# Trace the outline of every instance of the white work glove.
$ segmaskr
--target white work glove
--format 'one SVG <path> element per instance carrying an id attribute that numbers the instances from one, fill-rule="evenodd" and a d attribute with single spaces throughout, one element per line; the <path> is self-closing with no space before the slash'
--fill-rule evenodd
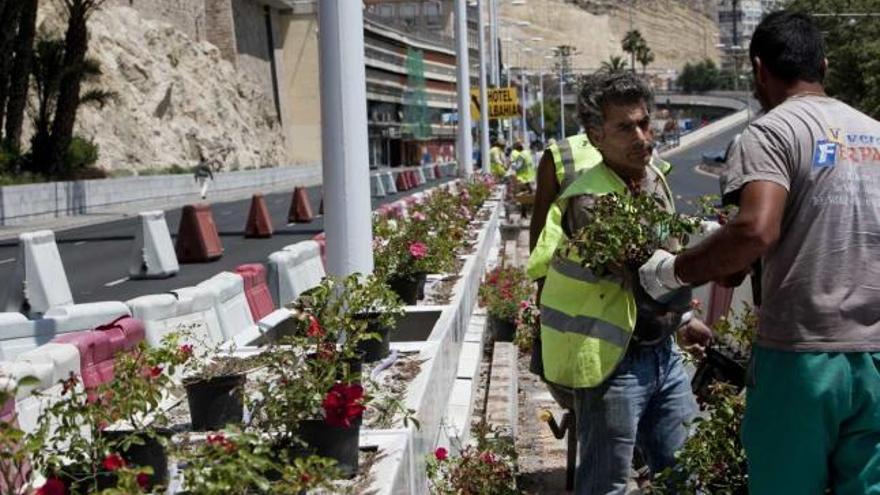
<path id="1" fill-rule="evenodd" d="M 646 263 L 639 268 L 639 276 L 640 282 L 645 291 L 654 299 L 660 302 L 666 302 L 663 300 L 673 292 L 687 285 L 679 280 L 674 272 L 674 268 L 675 256 L 664 250 L 657 250 Z"/>
<path id="2" fill-rule="evenodd" d="M 705 234 L 709 235 L 721 228 L 721 224 L 719 222 L 710 220 L 701 220 L 700 224 L 701 232 Z"/>

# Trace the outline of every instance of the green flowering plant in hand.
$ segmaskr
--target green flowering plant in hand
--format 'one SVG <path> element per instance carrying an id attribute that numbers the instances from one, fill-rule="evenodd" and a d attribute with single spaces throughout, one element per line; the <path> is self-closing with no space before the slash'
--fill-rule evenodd
<path id="1" fill-rule="evenodd" d="M 581 264 L 600 272 L 618 270 L 623 267 L 638 267 L 645 263 L 656 250 L 666 248 L 668 239 L 678 239 L 685 245 L 687 236 L 699 230 L 699 220 L 681 215 L 667 212 L 649 195 L 629 195 L 607 194 L 595 197 L 590 212 L 592 220 L 572 235 L 562 246 L 559 252 L 566 256 L 575 256 L 581 260 Z"/>

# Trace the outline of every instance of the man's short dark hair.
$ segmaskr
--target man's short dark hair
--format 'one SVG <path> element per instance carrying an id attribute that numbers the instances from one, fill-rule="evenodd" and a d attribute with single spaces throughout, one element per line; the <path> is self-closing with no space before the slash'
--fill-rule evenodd
<path id="1" fill-rule="evenodd" d="M 801 12 L 779 11 L 770 14 L 763 19 L 753 33 L 749 49 L 750 60 L 754 61 L 755 57 L 759 58 L 763 66 L 774 76 L 789 84 L 799 80 L 807 82 L 822 82 L 824 75 L 823 63 L 825 56 L 823 37 L 818 27 L 810 16 Z"/>
<path id="2" fill-rule="evenodd" d="M 644 100 L 650 112 L 653 106 L 653 93 L 646 83 L 638 76 L 630 71 L 616 72 L 609 72 L 601 71 L 582 79 L 579 92 L 577 106 L 579 119 L 585 129 L 598 128 L 604 124 L 604 108 L 610 104 L 629 104 Z"/>

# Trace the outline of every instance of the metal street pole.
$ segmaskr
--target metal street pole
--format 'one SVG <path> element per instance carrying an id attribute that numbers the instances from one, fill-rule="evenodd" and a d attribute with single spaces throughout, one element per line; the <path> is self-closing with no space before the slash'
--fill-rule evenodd
<path id="1" fill-rule="evenodd" d="M 479 38 L 479 63 L 480 71 L 479 75 L 480 87 L 480 142 L 481 164 L 483 170 L 489 170 L 489 123 L 488 116 L 489 112 L 487 94 L 487 82 L 485 48 L 485 31 L 483 27 L 483 4 L 482 0 L 478 0 L 477 5 L 478 12 Z"/>
<path id="2" fill-rule="evenodd" d="M 523 139 L 523 143 L 527 148 L 529 142 L 528 138 L 527 115 L 526 113 L 527 109 L 527 82 L 525 70 L 521 67 L 520 73 L 521 75 L 522 97 L 522 118 L 521 123 Z"/>
<path id="3" fill-rule="evenodd" d="M 468 38 L 466 0 L 455 0 L 455 26 L 457 70 L 458 122 L 457 134 L 458 154 L 458 164 L 461 175 L 467 179 L 473 174 L 471 124 L 470 111 L 470 85 L 468 51 Z M 345 2 L 359 5 L 361 2 Z"/>
<path id="4" fill-rule="evenodd" d="M 539 88 L 540 114 L 541 136 L 541 146 L 546 147 L 545 125 L 544 108 L 544 97 L 543 74 L 543 64 L 542 62 L 539 72 Z"/>
<path id="5" fill-rule="evenodd" d="M 560 119 L 561 139 L 565 139 L 566 136 L 565 121 L 564 90 L 564 69 L 560 68 L 559 86 L 560 104 Z"/>
<path id="6" fill-rule="evenodd" d="M 507 120 L 509 125 L 508 132 L 508 146 L 512 144 L 513 140 L 513 118 L 508 118 Z M 507 87 L 508 89 L 512 87 L 511 82 L 511 77 L 510 64 L 508 63 L 505 67 L 506 76 L 507 82 Z"/>
<path id="7" fill-rule="evenodd" d="M 498 30 L 497 7 L 497 0 L 489 0 L 490 35 L 491 71 L 491 76 L 490 80 L 493 87 L 499 87 L 500 67 L 500 59 L 498 49 Z"/>
<path id="8" fill-rule="evenodd" d="M 373 272 L 372 233 L 366 95 L 362 6 L 360 2 L 319 2 L 319 63 L 323 175 L 323 187 L 326 199 L 324 228 L 326 233 L 327 263 L 328 275 L 343 276 L 355 273 L 367 274 Z"/>

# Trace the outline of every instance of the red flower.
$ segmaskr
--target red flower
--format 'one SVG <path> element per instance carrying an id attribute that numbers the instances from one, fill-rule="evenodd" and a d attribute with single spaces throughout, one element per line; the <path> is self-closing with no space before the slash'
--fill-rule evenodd
<path id="1" fill-rule="evenodd" d="M 57 478 L 48 478 L 45 484 L 36 491 L 34 495 L 67 495 L 67 488 L 62 481 Z"/>
<path id="2" fill-rule="evenodd" d="M 150 477 L 147 473 L 143 472 L 140 472 L 136 477 L 136 481 L 139 486 L 143 489 L 146 489 L 148 485 L 150 478 Z"/>
<path id="3" fill-rule="evenodd" d="M 312 479 L 310 475 L 306 473 L 302 473 L 300 477 L 300 482 L 305 485 L 307 485 L 311 482 L 311 478 Z"/>
<path id="4" fill-rule="evenodd" d="M 352 421 L 360 417 L 366 408 L 361 403 L 363 396 L 363 389 L 361 385 L 357 384 L 345 385 L 347 384 L 337 383 L 331 389 L 325 397 L 322 404 L 325 415 L 325 421 L 329 426 L 348 428 L 352 426 Z"/>
<path id="5" fill-rule="evenodd" d="M 317 355 L 318 359 L 324 361 L 330 361 L 335 358 L 336 350 L 336 345 L 332 342 L 325 342 L 318 343 Z"/>
<path id="6" fill-rule="evenodd" d="M 102 463 L 103 467 L 108 471 L 115 471 L 124 467 L 125 466 L 125 462 L 120 455 L 114 453 L 109 455 L 105 457 Z"/>
<path id="7" fill-rule="evenodd" d="M 491 451 L 485 451 L 480 454 L 479 459 L 485 463 L 488 464 L 495 464 L 496 460 L 495 456 L 494 455 Z"/>
<path id="8" fill-rule="evenodd" d="M 179 347 L 179 351 L 181 358 L 185 361 L 191 357 L 193 353 L 193 346 L 190 344 L 184 344 Z"/>
<path id="9" fill-rule="evenodd" d="M 227 438 L 222 434 L 210 434 L 207 438 L 207 444 L 216 446 L 224 449 L 227 453 L 233 452 L 236 448 L 235 443 Z"/>
<path id="10" fill-rule="evenodd" d="M 163 367 L 159 366 L 154 366 L 150 369 L 149 374 L 151 375 L 149 376 L 154 378 L 157 377 L 161 375 L 163 371 Z"/>
<path id="11" fill-rule="evenodd" d="M 435 450 L 434 454 L 436 459 L 440 461 L 443 461 L 447 459 L 448 455 L 448 450 L 443 447 L 439 447 Z"/>
<path id="12" fill-rule="evenodd" d="M 312 314 L 308 316 L 310 323 L 307 332 L 307 337 L 321 337 L 325 336 L 325 332 L 318 321 Z"/>
<path id="13" fill-rule="evenodd" d="M 522 300 L 519 305 L 520 309 L 525 310 L 529 308 L 530 304 L 531 303 L 527 300 Z"/>
<path id="14" fill-rule="evenodd" d="M 421 259 L 427 256 L 428 252 L 428 249 L 426 245 L 417 241 L 410 244 L 409 248 L 409 252 L 413 258 L 417 259 Z"/>

